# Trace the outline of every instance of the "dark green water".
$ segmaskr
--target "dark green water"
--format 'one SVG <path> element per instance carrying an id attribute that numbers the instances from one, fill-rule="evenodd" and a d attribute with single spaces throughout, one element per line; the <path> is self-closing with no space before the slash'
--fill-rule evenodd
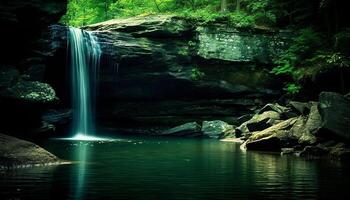
<path id="1" fill-rule="evenodd" d="M 0 174 L 0 199 L 89 199 L 172 200 L 195 199 L 201 200 L 242 199 L 350 199 L 350 172 L 348 166 L 337 162 L 319 161 L 309 161 L 293 157 L 283 157 L 279 155 L 254 152 L 241 152 L 238 144 L 230 143 L 223 143 L 213 140 L 181 139 L 169 138 L 140 138 L 134 137 L 106 143 L 65 141 L 50 140 L 43 146 L 63 159 L 82 161 L 77 164 L 19 169 Z"/>

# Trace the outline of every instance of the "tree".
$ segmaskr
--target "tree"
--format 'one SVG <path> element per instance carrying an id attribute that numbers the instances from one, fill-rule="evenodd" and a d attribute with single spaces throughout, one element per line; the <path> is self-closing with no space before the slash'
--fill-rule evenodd
<path id="1" fill-rule="evenodd" d="M 241 7 L 241 0 L 236 0 L 236 9 L 234 10 L 239 11 L 240 11 Z"/>
<path id="2" fill-rule="evenodd" d="M 227 0 L 221 0 L 221 12 L 227 12 L 228 9 L 227 4 Z"/>

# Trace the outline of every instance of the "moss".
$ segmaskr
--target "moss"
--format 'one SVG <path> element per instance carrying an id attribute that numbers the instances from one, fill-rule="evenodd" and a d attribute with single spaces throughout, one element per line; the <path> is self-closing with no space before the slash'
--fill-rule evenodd
<path id="1" fill-rule="evenodd" d="M 6 96 L 17 99 L 34 102 L 40 102 L 45 103 L 53 101 L 57 98 L 54 89 L 49 85 L 45 83 L 38 82 L 24 81 L 19 81 L 12 87 L 8 89 L 7 88 Z"/>

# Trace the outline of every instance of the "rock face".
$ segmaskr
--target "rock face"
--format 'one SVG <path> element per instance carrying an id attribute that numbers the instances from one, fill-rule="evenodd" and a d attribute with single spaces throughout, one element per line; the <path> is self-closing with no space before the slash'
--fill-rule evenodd
<path id="1" fill-rule="evenodd" d="M 264 52 L 264 61 L 255 62 L 255 58 L 260 57 L 260 50 L 249 51 L 245 43 L 236 44 L 232 39 L 223 37 L 224 42 L 232 46 L 239 45 L 241 56 L 234 59 L 215 58 L 209 55 L 208 49 L 204 49 L 205 44 L 209 42 L 206 36 L 211 35 L 205 27 L 200 27 L 190 21 L 180 17 L 165 15 L 159 16 L 153 15 L 125 19 L 111 20 L 106 22 L 90 25 L 82 28 L 92 32 L 97 38 L 103 52 L 100 72 L 98 116 L 99 124 L 106 126 L 148 126 L 159 125 L 171 127 L 194 121 L 202 121 L 221 120 L 232 124 L 234 118 L 249 113 L 252 108 L 263 105 L 278 96 L 280 89 L 275 87 L 277 81 L 269 75 L 270 68 L 259 67 L 262 62 L 266 66 L 270 64 L 267 60 L 274 55 L 270 52 Z M 256 41 L 264 44 L 258 48 L 265 48 L 265 42 L 277 42 L 284 39 L 279 37 L 279 33 L 267 32 L 262 35 L 264 41 Z M 258 32 L 245 34 L 235 31 L 228 30 L 225 34 L 243 37 L 248 41 L 259 36 Z M 62 79 L 61 83 L 52 83 L 60 99 L 64 98 L 65 94 L 58 91 L 66 81 Z M 55 44 L 65 44 L 66 38 L 62 37 L 54 37 L 59 41 Z M 66 30 L 56 27 L 57 35 L 66 35 L 60 33 Z M 215 45 L 218 47 L 224 43 Z"/>
<path id="2" fill-rule="evenodd" d="M 27 166 L 47 164 L 56 164 L 61 161 L 57 157 L 40 147 L 30 142 L 22 140 L 6 135 L 0 134 L 0 170 L 6 168 L 21 166 Z"/>
<path id="3" fill-rule="evenodd" d="M 10 1 L 1 1 L 0 6 L 0 22 L 4 27 L 0 33 L 0 37 L 4 39 L 2 43 L 2 49 L 4 49 L 0 62 L 0 108 L 1 112 L 0 117 L 1 123 L 0 130 L 5 130 L 10 132 L 19 129 L 29 130 L 40 128 L 42 124 L 40 115 L 47 105 L 56 101 L 57 99 L 55 91 L 52 87 L 44 82 L 45 69 L 47 66 L 48 56 L 53 56 L 55 50 L 49 41 L 51 36 L 47 34 L 49 25 L 57 22 L 66 11 L 67 0 L 31 0 L 27 1 L 19 0 L 12 0 Z"/>
<path id="4" fill-rule="evenodd" d="M 244 32 L 231 28 L 216 26 L 211 26 L 207 27 L 200 27 L 196 30 L 200 33 L 198 37 L 199 41 L 198 55 L 199 55 L 207 59 L 217 59 L 229 61 L 248 62 L 257 62 L 267 64 L 271 64 L 273 56 L 279 53 L 279 50 L 283 49 L 287 44 L 288 38 L 287 40 L 288 35 L 280 33 L 276 34 L 267 33 L 258 32 L 260 33 L 250 33 Z"/>
<path id="5" fill-rule="evenodd" d="M 269 75 L 271 59 L 274 55 L 273 49 L 278 51 L 283 49 L 285 39 L 279 32 L 263 32 L 255 31 L 247 32 L 231 29 L 219 30 L 224 42 L 215 41 L 215 32 L 211 31 L 209 26 L 198 25 L 186 19 L 174 16 L 164 15 L 160 16 L 154 15 L 117 20 L 113 20 L 84 27 L 96 36 L 103 52 L 99 77 L 99 89 L 97 118 L 102 126 L 132 127 L 139 126 L 161 126 L 172 127 L 194 121 L 202 121 L 221 120 L 232 124 L 235 118 L 251 112 L 251 110 L 277 98 L 281 88 L 275 86 L 277 81 Z M 67 42 L 67 27 L 57 25 L 47 26 L 56 21 L 65 10 L 64 1 L 45 1 L 35 0 L 24 3 L 16 0 L 6 5 L 9 10 L 19 7 L 30 8 L 41 11 L 32 18 L 26 15 L 32 11 L 23 12 L 25 19 L 10 18 L 19 21 L 13 24 L 13 32 L 23 33 L 19 30 L 26 29 L 27 20 L 34 20 L 36 24 L 31 24 L 36 33 L 22 38 L 28 42 L 20 42 L 26 44 L 31 41 L 27 49 L 19 52 L 22 57 L 15 62 L 7 62 L 18 70 L 15 80 L 22 85 L 17 89 L 6 88 L 3 97 L 12 96 L 20 96 L 31 98 L 48 99 L 47 103 L 53 102 L 55 98 L 49 86 L 40 83 L 45 81 L 53 88 L 57 96 L 66 107 L 70 107 L 69 79 L 66 68 Z M 28 124 L 41 125 L 41 120 L 37 118 L 46 106 L 39 106 L 35 114 L 27 113 L 37 120 Z M 233 57 L 227 58 L 231 48 L 238 48 Z M 11 114 L 13 106 L 10 101 L 5 107 L 10 108 L 6 115 Z M 42 92 L 36 89 L 41 88 L 50 95 L 46 97 L 41 97 Z M 214 52 L 210 52 L 206 45 L 215 44 Z M 225 48 L 225 56 L 218 55 L 220 47 Z M 47 11 L 48 5 L 54 6 Z M 11 126 L 20 122 L 14 121 Z M 268 48 L 264 52 L 260 52 L 264 48 Z M 11 38 L 9 33 L 6 38 Z"/>
<path id="6" fill-rule="evenodd" d="M 324 92 L 319 95 L 320 105 L 320 109 L 323 121 L 323 127 L 328 130 L 336 136 L 350 141 L 350 100 L 342 95 L 335 93 L 328 92 Z"/>
<path id="7" fill-rule="evenodd" d="M 2 43 L 2 48 L 7 50 L 2 53 L 2 58 L 0 62 L 4 64 L 15 64 L 30 55 L 31 56 L 35 55 L 34 49 L 36 41 L 50 24 L 59 22 L 60 17 L 66 13 L 67 0 L 30 0 L 26 1 L 22 0 L 13 0 L 9 1 L 1 1 L 0 6 L 0 22 L 4 27 L 0 33 L 1 38 L 5 38 Z"/>
<path id="8" fill-rule="evenodd" d="M 117 32 L 122 32 L 131 33 L 133 37 L 160 38 L 181 38 L 191 33 L 192 26 L 181 18 L 171 15 L 161 15 L 157 16 L 138 16 L 130 18 L 124 19 L 115 19 L 83 27 L 85 29 L 99 31 L 103 31 L 107 30 Z"/>

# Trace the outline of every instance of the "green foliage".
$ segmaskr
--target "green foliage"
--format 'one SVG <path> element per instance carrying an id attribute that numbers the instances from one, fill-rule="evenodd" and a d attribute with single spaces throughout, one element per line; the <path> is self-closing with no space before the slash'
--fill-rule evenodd
<path id="1" fill-rule="evenodd" d="M 128 17 L 140 15 L 164 13 L 167 14 L 173 14 L 199 20 L 206 22 L 211 22 L 220 19 L 226 19 L 234 26 L 243 27 L 254 26 L 257 24 L 273 25 L 276 20 L 275 10 L 271 7 L 273 0 L 258 0 L 254 1 L 244 0 L 239 0 L 240 4 L 238 9 L 237 4 L 238 0 L 234 0 L 228 1 L 230 12 L 220 12 L 220 0 L 69 0 L 68 11 L 66 15 L 62 18 L 62 22 L 74 26 L 80 26 L 103 21 L 110 19 Z"/>
<path id="2" fill-rule="evenodd" d="M 288 83 L 284 88 L 284 89 L 288 94 L 292 94 L 293 95 L 299 93 L 302 87 L 298 84 L 292 83 Z"/>
<path id="3" fill-rule="evenodd" d="M 314 62 L 311 63 L 306 61 L 318 55 L 314 50 L 321 48 L 322 40 L 321 35 L 310 28 L 306 28 L 300 30 L 295 38 L 291 42 L 291 44 L 287 50 L 282 54 L 277 57 L 273 62 L 277 65 L 272 69 L 272 73 L 278 75 L 286 75 L 292 78 L 293 83 L 286 83 L 286 90 L 290 93 L 296 94 L 300 90 L 299 83 L 306 75 L 306 68 L 310 67 L 310 66 L 314 65 Z"/>
<path id="4" fill-rule="evenodd" d="M 184 56 L 188 56 L 189 54 L 189 49 L 187 48 L 181 48 L 178 52 L 178 54 Z"/>
<path id="5" fill-rule="evenodd" d="M 325 67 L 333 67 L 335 66 L 343 68 L 344 67 L 348 67 L 350 66 L 350 62 L 349 58 L 343 55 L 339 52 L 328 52 L 318 51 L 316 55 L 312 58 L 307 60 L 307 62 L 312 63 L 317 63 L 322 65 Z"/>
<path id="6" fill-rule="evenodd" d="M 229 15 L 229 20 L 231 24 L 237 27 L 252 27 L 254 25 L 255 21 L 254 16 L 250 15 L 247 14 L 247 13 L 239 11 L 238 11 Z"/>
<path id="7" fill-rule="evenodd" d="M 192 69 L 191 72 L 191 79 L 197 81 L 202 79 L 205 75 L 205 73 L 201 71 L 196 67 Z"/>

